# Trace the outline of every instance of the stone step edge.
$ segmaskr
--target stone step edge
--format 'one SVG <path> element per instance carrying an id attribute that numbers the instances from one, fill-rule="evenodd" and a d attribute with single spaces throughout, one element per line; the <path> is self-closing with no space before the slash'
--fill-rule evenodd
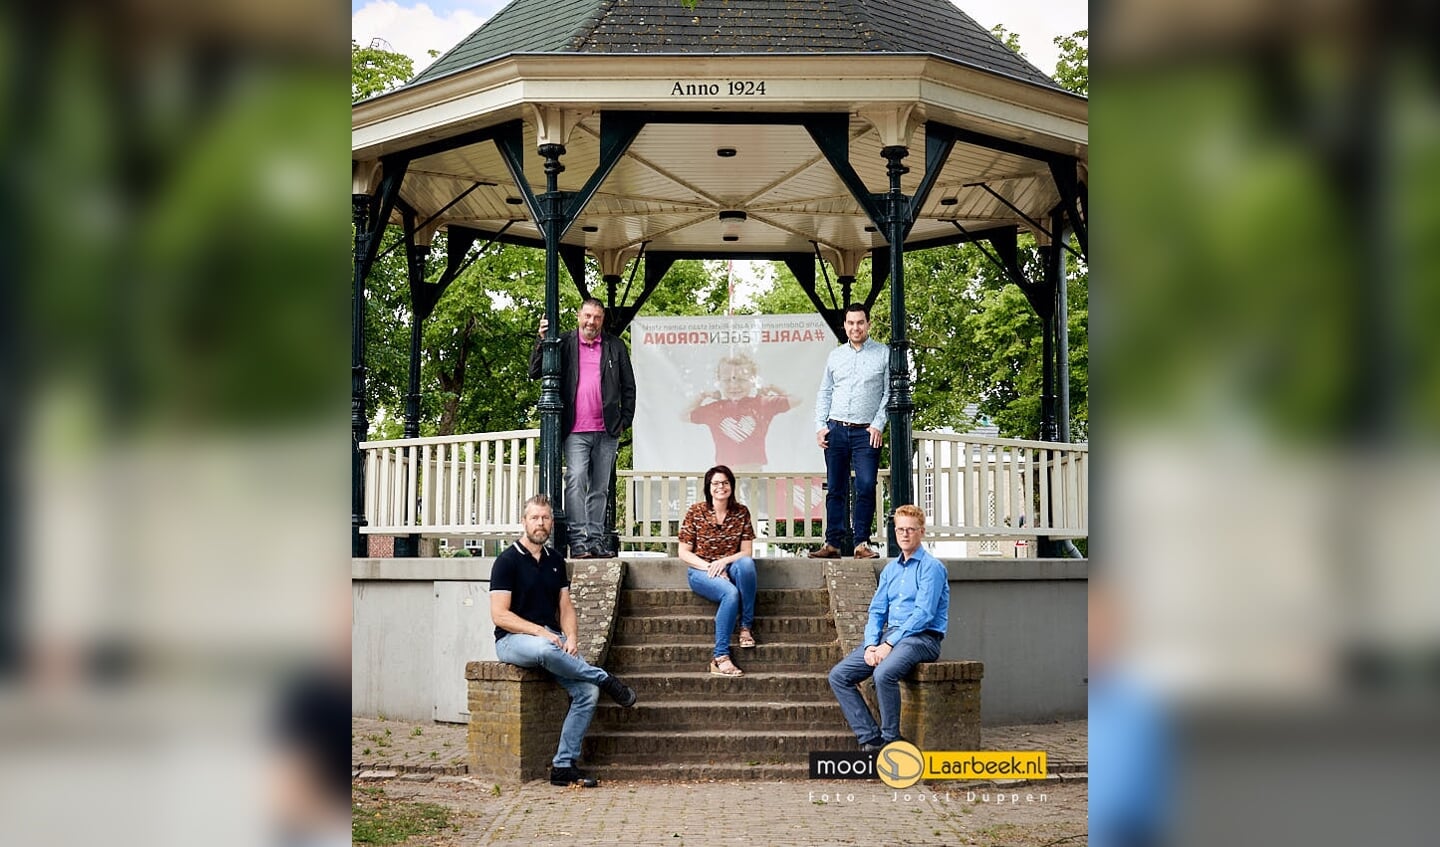
<path id="1" fill-rule="evenodd" d="M 832 697 L 827 699 L 813 699 L 746 701 L 683 700 L 647 701 L 638 701 L 634 707 L 674 709 L 693 708 L 724 708 L 770 706 L 781 707 L 838 706 L 836 699 Z M 612 703 L 602 703 L 598 708 L 624 708 Z"/>
<path id="2" fill-rule="evenodd" d="M 438 775 L 461 775 L 469 773 L 468 764 L 452 764 L 448 765 L 426 764 L 407 764 L 382 761 L 367 760 L 362 762 L 352 762 L 352 769 L 357 775 L 362 772 L 394 772 L 398 774 L 408 773 Z"/>

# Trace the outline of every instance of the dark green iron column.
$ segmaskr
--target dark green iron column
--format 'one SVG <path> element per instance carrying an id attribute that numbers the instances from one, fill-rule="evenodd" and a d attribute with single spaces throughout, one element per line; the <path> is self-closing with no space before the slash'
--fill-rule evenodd
<path id="1" fill-rule="evenodd" d="M 351 453 L 352 487 L 352 557 L 364 557 L 368 555 L 368 542 L 360 530 L 365 522 L 364 512 L 363 457 L 359 444 L 365 440 L 367 431 L 365 408 L 365 367 L 364 346 L 365 310 L 364 287 L 366 268 L 364 258 L 368 255 L 372 228 L 371 222 L 374 198 L 367 194 L 352 194 L 352 221 L 354 229 L 354 273 L 352 299 L 352 445 Z"/>
<path id="2" fill-rule="evenodd" d="M 541 391 L 538 406 L 540 413 L 540 465 L 539 490 L 549 498 L 554 507 L 555 521 L 553 545 L 563 551 L 567 542 L 565 505 L 562 501 L 563 481 L 561 474 L 561 419 L 563 404 L 560 387 L 561 372 L 559 332 L 559 277 L 560 265 L 559 244 L 564 216 L 564 197 L 558 187 L 558 175 L 565 170 L 559 159 L 566 153 L 563 145 L 551 143 L 538 146 L 538 153 L 543 158 L 546 177 L 546 193 L 539 198 L 541 210 L 541 228 L 545 243 L 545 315 L 548 325 L 542 347 Z"/>
<path id="3" fill-rule="evenodd" d="M 605 533 L 605 545 L 609 550 L 620 551 L 619 534 L 616 530 L 617 518 L 618 453 L 617 461 L 612 465 L 604 519 Z M 605 330 L 619 337 L 619 332 L 610 328 L 614 321 L 617 302 L 618 289 L 621 278 L 619 274 L 603 274 L 602 279 L 606 289 L 606 319 Z"/>
<path id="4" fill-rule="evenodd" d="M 419 438 L 420 395 L 421 389 L 421 346 L 424 321 L 429 311 L 423 313 L 419 303 L 420 289 L 424 282 L 429 246 L 416 244 L 415 213 L 407 206 L 402 211 L 408 284 L 411 292 L 412 316 L 410 329 L 408 387 L 406 398 L 403 437 L 407 439 Z M 395 538 L 393 554 L 396 558 L 413 558 L 419 556 L 420 534 L 415 533 Z M 419 447 L 407 446 L 405 451 L 417 451 Z M 418 482 L 412 479 L 411 486 Z"/>
<path id="5" fill-rule="evenodd" d="M 1045 277 L 1044 290 L 1049 297 L 1049 314 L 1042 314 L 1042 416 L 1040 441 L 1066 441 L 1059 427 L 1056 383 L 1059 372 L 1057 353 L 1057 339 L 1066 323 L 1063 314 L 1064 295 L 1060 291 L 1063 284 L 1064 254 L 1059 231 L 1052 229 L 1051 245 L 1040 248 Z M 1057 558 L 1065 556 L 1063 543 L 1042 535 L 1037 537 L 1037 554 L 1043 558 Z M 1037 525 L 1051 524 L 1051 515 L 1037 515 Z M 1048 473 L 1048 468 L 1035 468 L 1035 473 Z M 1056 505 L 1052 497 L 1051 508 Z"/>
<path id="6" fill-rule="evenodd" d="M 909 199 L 901 191 L 901 176 L 909 171 L 901 162 L 908 154 L 907 146 L 886 146 L 881 152 L 886 161 L 890 192 L 886 195 L 886 222 L 890 251 L 891 303 L 891 325 L 888 411 L 891 449 L 890 466 L 891 500 L 889 514 L 899 505 L 914 504 L 911 455 L 913 402 L 910 379 L 904 289 L 904 239 L 910 220 Z M 893 519 L 887 515 L 888 556 L 898 555 L 898 549 L 893 530 Z"/>
<path id="7" fill-rule="evenodd" d="M 1071 442 L 1070 418 L 1070 397 L 1068 349 L 1068 305 L 1067 301 L 1068 261 L 1063 246 L 1069 237 L 1064 216 L 1058 212 L 1052 216 L 1051 228 L 1056 242 L 1053 261 L 1057 264 L 1055 271 L 1055 332 L 1056 441 Z"/>
<path id="8" fill-rule="evenodd" d="M 377 198 L 361 193 L 352 193 L 352 221 L 355 227 L 354 277 L 352 301 L 352 555 L 358 557 L 368 556 L 368 543 L 359 530 L 365 523 L 364 510 L 364 458 L 359 446 L 365 439 L 368 427 L 365 405 L 366 374 L 365 363 L 365 281 L 376 258 L 384 228 L 395 205 L 410 159 L 403 157 L 382 159 L 382 175 Z"/>

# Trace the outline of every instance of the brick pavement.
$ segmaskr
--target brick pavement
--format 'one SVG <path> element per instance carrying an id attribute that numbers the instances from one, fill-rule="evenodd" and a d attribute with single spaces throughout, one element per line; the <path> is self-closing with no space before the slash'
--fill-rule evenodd
<path id="1" fill-rule="evenodd" d="M 1064 764 L 1064 779 L 1039 784 L 1003 785 L 933 781 L 899 793 L 876 783 L 855 781 L 732 782 L 641 782 L 608 780 L 594 790 L 561 789 L 540 781 L 496 788 L 463 774 L 465 726 L 356 718 L 352 720 L 353 765 L 371 772 L 359 783 L 385 786 L 387 796 L 439 803 L 458 810 L 461 830 L 439 843 L 499 847 L 622 843 L 673 847 L 751 843 L 782 845 L 1009 845 L 1035 847 L 1056 841 L 1068 845 L 1085 844 L 1087 785 L 1083 778 L 1087 747 L 1085 720 L 984 729 L 983 749 L 1045 749 L 1053 765 Z"/>
<path id="2" fill-rule="evenodd" d="M 586 790 L 557 789 L 544 783 L 527 783 L 491 821 L 462 838 L 457 844 L 508 847 L 523 845 L 627 844 L 647 847 L 695 845 L 946 845 L 1003 843 L 1040 845 L 1086 832 L 1086 786 L 1080 782 L 1045 788 L 1018 788 L 1005 791 L 1003 805 L 996 790 L 936 785 L 930 790 L 893 791 L 871 782 L 748 783 L 614 784 Z M 1082 837 L 1064 843 L 1084 843 Z"/>

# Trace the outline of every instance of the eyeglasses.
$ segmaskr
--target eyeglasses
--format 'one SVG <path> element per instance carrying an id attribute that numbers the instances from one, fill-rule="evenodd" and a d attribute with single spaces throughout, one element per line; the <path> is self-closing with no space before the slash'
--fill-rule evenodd
<path id="1" fill-rule="evenodd" d="M 919 532 L 923 531 L 923 527 L 902 527 L 898 526 L 894 528 L 896 533 L 904 533 Z"/>
<path id="2" fill-rule="evenodd" d="M 731 487 L 731 483 L 727 481 L 721 480 L 716 480 L 718 481 L 713 481 L 710 485 L 711 488 L 724 487 Z"/>

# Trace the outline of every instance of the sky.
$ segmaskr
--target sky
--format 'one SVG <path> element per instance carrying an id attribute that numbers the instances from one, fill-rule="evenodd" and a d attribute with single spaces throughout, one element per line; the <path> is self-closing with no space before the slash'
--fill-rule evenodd
<path id="1" fill-rule="evenodd" d="M 375 37 L 389 42 L 389 49 L 406 54 L 414 60 L 417 74 L 433 61 L 427 51 L 436 50 L 443 54 L 507 4 L 509 0 L 432 0 L 428 2 L 413 0 L 352 0 L 352 36 L 356 42 L 366 46 Z M 1046 73 L 1053 74 L 1058 52 L 1051 39 L 1088 27 L 1088 3 L 1084 0 L 961 0 L 955 4 L 987 29 L 998 23 L 1019 35 L 1022 51 L 1030 61 Z"/>

